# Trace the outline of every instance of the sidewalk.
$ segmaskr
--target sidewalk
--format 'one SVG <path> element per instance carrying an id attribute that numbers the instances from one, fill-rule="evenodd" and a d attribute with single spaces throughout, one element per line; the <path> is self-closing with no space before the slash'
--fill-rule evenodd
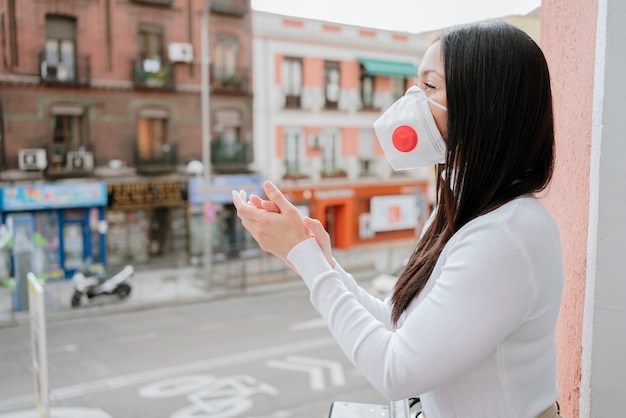
<path id="1" fill-rule="evenodd" d="M 45 285 L 45 301 L 46 317 L 48 322 L 78 318 L 182 304 L 201 302 L 258 293 L 276 292 L 286 288 L 293 288 L 304 286 L 296 274 L 275 257 L 266 255 L 256 258 L 240 259 L 218 263 L 211 267 L 211 283 L 204 277 L 204 270 L 202 266 L 197 267 L 187 266 L 154 270 L 137 269 L 130 281 L 133 290 L 128 298 L 120 301 L 112 297 L 98 297 L 90 301 L 83 298 L 81 307 L 72 308 L 70 302 L 73 292 L 72 280 L 62 280 L 50 282 Z M 395 268 L 410 256 L 414 244 L 414 240 L 404 240 L 395 242 L 355 247 L 347 251 L 333 250 L 334 257 L 348 272 L 373 278 L 377 273 Z M 0 328 L 27 324 L 29 320 L 29 311 L 14 312 L 11 292 L 7 288 L 0 286 Z"/>

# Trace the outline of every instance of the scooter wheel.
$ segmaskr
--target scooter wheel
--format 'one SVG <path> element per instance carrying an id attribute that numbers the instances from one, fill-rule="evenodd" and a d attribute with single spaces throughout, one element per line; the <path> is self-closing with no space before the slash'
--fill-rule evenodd
<path id="1" fill-rule="evenodd" d="M 81 295 L 78 293 L 74 293 L 74 294 L 71 300 L 71 306 L 74 308 L 80 306 L 81 302 Z"/>
<path id="2" fill-rule="evenodd" d="M 123 283 L 117 287 L 116 292 L 117 295 L 119 299 L 124 299 L 130 295 L 131 289 L 130 285 Z"/>

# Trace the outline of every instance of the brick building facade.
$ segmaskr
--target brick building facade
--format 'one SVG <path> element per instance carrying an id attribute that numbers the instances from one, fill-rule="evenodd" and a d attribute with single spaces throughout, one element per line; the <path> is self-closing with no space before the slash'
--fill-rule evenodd
<path id="1" fill-rule="evenodd" d="M 109 195 L 105 217 L 108 264 L 164 260 L 185 262 L 202 251 L 198 225 L 202 223 L 203 206 L 190 204 L 189 180 L 197 170 L 189 170 L 188 163 L 202 161 L 201 64 L 201 28 L 206 4 L 208 8 L 210 110 L 211 176 L 236 185 L 239 175 L 248 175 L 252 156 L 251 14 L 249 0 L 83 0 L 0 0 L 0 185 L 7 187 L 23 184 L 105 182 Z M 241 231 L 233 231 L 233 212 L 225 202 L 217 202 L 214 242 L 217 251 L 243 239 Z M 63 265 L 63 227 L 58 240 L 48 236 L 47 241 L 55 244 Z M 61 225 L 64 214 L 60 208 L 58 213 L 46 215 L 47 221 Z M 95 228 L 85 214 L 83 231 Z M 91 235 L 84 231 L 84 253 Z M 3 224 L 11 214 L 6 211 L 2 213 Z M 33 216 L 42 218 L 41 211 L 34 210 Z"/>

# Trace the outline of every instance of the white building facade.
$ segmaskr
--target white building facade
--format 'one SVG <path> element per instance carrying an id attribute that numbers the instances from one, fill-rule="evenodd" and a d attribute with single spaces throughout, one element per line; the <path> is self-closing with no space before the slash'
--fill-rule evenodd
<path id="1" fill-rule="evenodd" d="M 378 116 L 416 82 L 416 74 L 421 58 L 431 42 L 427 34 L 396 32 L 286 16 L 256 11 L 253 16 L 254 92 L 254 171 L 280 185 L 304 211 L 321 220 L 331 235 L 337 237 L 336 246 L 345 248 L 364 241 L 380 241 L 414 236 L 419 217 L 425 213 L 430 205 L 426 200 L 429 169 L 395 173 L 385 159 L 372 127 Z M 371 212 L 380 205 L 370 205 L 375 193 L 399 205 L 384 206 L 383 212 Z M 370 231 L 370 221 L 378 226 L 378 230 Z M 414 215 L 416 220 L 409 222 L 405 217 Z"/>

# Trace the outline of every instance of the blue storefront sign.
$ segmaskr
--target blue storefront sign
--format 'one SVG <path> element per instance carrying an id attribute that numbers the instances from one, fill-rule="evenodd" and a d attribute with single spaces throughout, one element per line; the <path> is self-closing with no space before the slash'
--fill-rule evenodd
<path id="1" fill-rule="evenodd" d="M 232 203 L 232 190 L 245 190 L 248 196 L 252 193 L 262 197 L 263 191 L 263 179 L 258 175 L 222 175 L 211 178 L 211 186 L 207 189 L 203 187 L 204 183 L 204 179 L 200 177 L 190 179 L 188 194 L 189 203 L 193 205 L 202 205 L 205 201 L 205 190 L 208 194 L 208 202 L 215 204 L 227 204 Z"/>
<path id="2" fill-rule="evenodd" d="M 0 187 L 0 211 L 16 211 L 70 208 L 105 206 L 107 202 L 107 192 L 106 183 L 102 182 L 88 183 L 68 183 L 32 185 L 15 185 Z"/>
<path id="3" fill-rule="evenodd" d="M 107 186 L 105 182 L 88 182 L 28 184 L 9 185 L 0 187 L 0 218 L 2 226 L 0 232 L 0 277 L 13 277 L 19 285 L 25 277 L 25 272 L 32 271 L 40 277 L 50 279 L 71 277 L 75 270 L 83 266 L 86 260 L 98 263 L 106 264 L 106 225 L 104 209 L 107 204 Z M 18 251 L 19 234 L 32 237 L 27 251 Z"/>

